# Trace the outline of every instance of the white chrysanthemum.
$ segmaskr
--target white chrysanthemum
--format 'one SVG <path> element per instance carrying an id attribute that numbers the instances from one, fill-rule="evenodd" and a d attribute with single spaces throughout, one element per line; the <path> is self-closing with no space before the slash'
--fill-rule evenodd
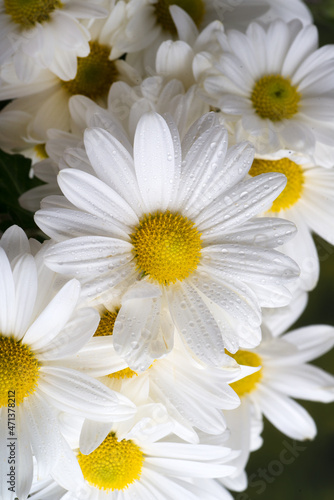
<path id="1" fill-rule="evenodd" d="M 222 410 L 236 408 L 240 402 L 234 391 L 228 385 L 240 368 L 227 357 L 224 367 L 218 368 L 202 365 L 187 353 L 175 332 L 175 344 L 173 350 L 165 358 L 154 361 L 150 367 L 143 373 L 137 373 L 129 368 L 127 363 L 117 355 L 113 347 L 112 340 L 113 329 L 117 316 L 117 310 L 111 311 L 106 310 L 101 316 L 99 326 L 92 339 L 74 356 L 68 357 L 66 361 L 67 365 L 95 377 L 105 376 L 101 380 L 109 387 L 126 396 L 138 406 L 153 402 L 160 402 L 166 407 L 169 414 L 175 423 L 174 433 L 178 435 L 183 439 L 192 442 L 198 442 L 198 437 L 193 427 L 210 434 L 220 434 L 225 430 L 226 426 Z"/>
<path id="2" fill-rule="evenodd" d="M 103 429 L 95 426 L 92 422 L 86 421 L 83 426 L 80 439 L 80 451 L 77 449 L 77 458 L 80 468 L 76 468 L 72 465 L 72 485 L 65 487 L 71 491 L 62 496 L 63 491 L 59 489 L 55 498 L 65 500 L 108 500 L 126 500 L 134 498 L 141 500 L 154 500 L 161 498 L 168 500 L 179 498 L 190 500 L 205 498 L 212 500 L 217 499 L 207 490 L 206 481 L 211 478 L 229 476 L 235 469 L 228 464 L 236 454 L 223 445 L 214 445 L 202 443 L 196 445 L 184 443 L 170 433 L 170 424 L 158 420 L 161 414 L 161 405 L 150 405 L 141 409 L 136 419 L 129 425 L 110 424 Z M 49 490 L 57 491 L 53 482 L 46 481 L 39 486 L 34 484 L 32 499 L 36 499 L 44 493 L 46 498 Z M 54 479 L 64 486 L 62 479 L 63 465 L 60 461 L 54 470 Z M 196 479 L 204 479 L 204 485 L 193 484 Z M 85 480 L 85 486 L 81 486 L 82 475 Z"/>
<path id="3" fill-rule="evenodd" d="M 74 166 L 79 169 L 83 168 L 83 158 L 75 160 L 77 152 L 75 148 L 82 145 L 84 131 L 87 127 L 100 126 L 109 131 L 123 143 L 132 142 L 137 124 L 141 116 L 148 111 L 155 111 L 161 114 L 168 112 L 172 115 L 182 139 L 193 123 L 204 114 L 209 111 L 209 106 L 198 97 L 195 86 L 186 91 L 180 81 L 174 80 L 169 81 L 157 76 L 145 79 L 140 86 L 131 87 L 126 82 L 115 82 L 111 87 L 108 98 L 108 106 L 106 110 L 87 97 L 81 96 L 72 96 L 69 101 L 69 108 L 72 133 L 54 129 L 47 131 L 46 143 L 33 146 L 33 141 L 19 138 L 27 135 L 27 126 L 24 120 L 24 113 L 16 112 L 10 115 L 13 123 L 9 126 L 0 116 L 0 144 L 2 148 L 11 153 L 19 152 L 24 155 L 35 159 L 33 170 L 34 176 L 47 183 L 30 190 L 22 195 L 19 200 L 20 204 L 28 210 L 35 212 L 40 208 L 40 202 L 45 196 L 61 193 L 57 181 L 57 175 L 60 169 L 64 168 L 63 155 L 67 158 L 72 157 L 65 166 Z M 94 173 L 87 158 L 87 164 L 84 170 Z M 13 126 L 18 131 L 17 135 L 13 136 Z"/>
<path id="4" fill-rule="evenodd" d="M 313 420 L 306 410 L 291 398 L 296 398 L 327 403 L 334 401 L 334 377 L 317 367 L 307 363 L 330 350 L 334 344 L 334 328 L 326 325 L 317 325 L 300 328 L 280 336 L 284 328 L 288 327 L 296 318 L 296 311 L 301 312 L 306 302 L 304 295 L 300 295 L 290 307 L 282 311 L 264 313 L 263 334 L 263 340 L 258 348 L 251 350 L 241 350 L 232 356 L 241 365 L 259 367 L 258 371 L 245 378 L 235 381 L 231 386 L 241 398 L 241 407 L 231 411 L 233 418 L 242 419 L 241 426 L 247 426 L 247 416 L 242 408 L 246 405 L 252 405 L 257 413 L 262 414 L 283 433 L 292 438 L 300 440 L 313 439 L 316 434 L 316 427 Z"/>
<path id="5" fill-rule="evenodd" d="M 15 99 L 0 112 L 0 144 L 3 149 L 19 152 L 24 148 L 24 141 L 34 144 L 45 143 L 48 129 L 53 128 L 68 131 L 71 127 L 70 116 L 68 105 L 70 97 L 77 94 L 87 96 L 106 108 L 109 89 L 113 82 L 123 80 L 132 84 L 138 83 L 139 78 L 135 70 L 123 60 L 114 60 L 110 59 L 112 31 L 113 3 L 111 0 L 109 7 L 109 17 L 104 20 L 96 20 L 89 24 L 90 41 L 84 54 L 74 58 L 65 59 L 71 77 L 58 76 L 47 69 L 38 69 L 31 82 L 26 83 L 19 80 L 16 75 L 14 63 L 3 65 L 0 69 L 2 84 L 0 90 L 0 99 Z M 18 135 L 18 139 L 13 138 Z"/>
<path id="6" fill-rule="evenodd" d="M 208 67 L 201 75 L 197 75 L 211 104 L 218 106 L 229 120 L 235 123 L 236 141 L 249 137 L 260 155 L 283 148 L 288 148 L 313 154 L 317 143 L 331 145 L 333 136 L 332 118 L 334 107 L 333 93 L 334 83 L 332 79 L 334 47 L 330 45 L 318 49 L 318 36 L 316 27 L 312 25 L 303 28 L 299 21 L 295 20 L 287 24 L 277 19 L 266 28 L 253 22 L 248 28 L 246 34 L 235 31 L 228 32 L 225 39 L 220 38 L 222 46 L 218 63 L 216 55 L 197 55 L 206 58 Z"/>
<path id="7" fill-rule="evenodd" d="M 92 337 L 100 318 L 94 309 L 77 308 L 81 288 L 77 280 L 68 281 L 56 292 L 56 276 L 42 264 L 44 249 L 40 250 L 34 258 L 30 251 L 29 243 L 22 230 L 15 226 L 5 232 L 0 243 L 0 296 L 0 367 L 1 377 L 0 400 L 0 434 L 2 443 L 15 440 L 13 453 L 17 455 L 14 490 L 9 491 L 7 481 L 1 481 L 1 499 L 11 500 L 15 497 L 26 498 L 31 484 L 33 473 L 32 452 L 36 457 L 39 473 L 42 477 L 51 470 L 64 451 L 62 440 L 57 419 L 57 409 L 100 421 L 113 419 L 120 420 L 131 417 L 134 412 L 134 405 L 126 398 L 107 389 L 104 385 L 83 373 L 61 366 L 60 359 L 76 352 Z M 0 463 L 2 480 L 11 471 L 7 447 L 1 447 Z"/>
<path id="8" fill-rule="evenodd" d="M 301 270 L 298 286 L 306 290 L 314 289 L 319 276 L 319 260 L 316 248 L 311 233 L 313 231 L 332 244 L 334 244 L 334 170 L 315 166 L 306 158 L 300 157 L 292 152 L 280 151 L 275 156 L 259 157 L 255 159 L 249 173 L 252 176 L 270 172 L 281 172 L 287 177 L 287 184 L 284 190 L 274 202 L 267 215 L 274 215 L 285 218 L 295 223 L 298 231 L 295 238 L 281 247 L 281 250 L 297 262 Z"/>
<path id="9" fill-rule="evenodd" d="M 129 362 L 130 368 L 141 371 L 147 368 L 153 360 L 170 351 L 173 344 L 172 323 L 181 331 L 182 337 L 199 358 L 211 364 L 222 365 L 225 346 L 234 353 L 239 346 L 255 346 L 259 343 L 260 306 L 276 306 L 286 304 L 291 297 L 284 285 L 296 277 L 299 270 L 292 260 L 271 249 L 293 236 L 294 226 L 289 222 L 270 218 L 252 219 L 259 211 L 267 209 L 285 186 L 286 178 L 280 174 L 266 174 L 241 182 L 253 159 L 253 148 L 247 143 L 240 144 L 227 151 L 226 133 L 213 113 L 206 115 L 192 126 L 180 145 L 177 128 L 171 120 L 167 123 L 159 114 L 149 113 L 141 118 L 136 129 L 133 153 L 103 129 L 94 128 L 86 131 L 84 140 L 87 154 L 96 175 L 75 169 L 63 169 L 58 176 L 59 185 L 66 197 L 50 197 L 43 200 L 43 209 L 34 216 L 44 232 L 59 242 L 47 251 L 46 264 L 63 274 L 75 276 L 81 280 L 86 298 L 97 303 L 107 303 L 114 294 L 122 295 L 122 305 L 115 325 L 113 337 L 116 351 Z"/>
<path id="10" fill-rule="evenodd" d="M 0 64 L 8 63 L 12 58 L 16 73 L 20 80 L 26 82 L 31 81 L 39 67 L 48 68 L 60 78 L 66 80 L 73 79 L 76 73 L 77 57 L 85 57 L 89 52 L 90 33 L 78 20 L 105 17 L 108 12 L 99 5 L 102 1 L 96 0 L 87 1 L 83 0 L 32 0 L 25 2 L 18 0 L 2 0 L 0 6 L 0 18 L 1 32 L 0 43 L 1 49 Z"/>

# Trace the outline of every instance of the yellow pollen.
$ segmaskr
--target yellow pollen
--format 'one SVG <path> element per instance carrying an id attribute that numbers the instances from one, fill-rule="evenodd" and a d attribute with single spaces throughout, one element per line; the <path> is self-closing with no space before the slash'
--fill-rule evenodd
<path id="1" fill-rule="evenodd" d="M 183 216 L 168 212 L 145 215 L 131 236 L 131 240 L 134 248 L 133 250 L 137 261 L 137 267 L 143 274 L 162 285 L 167 285 L 174 283 L 178 280 L 182 281 L 193 272 L 195 271 L 200 260 L 201 252 L 201 235 L 198 231 L 193 222 Z"/>
<path id="2" fill-rule="evenodd" d="M 113 333 L 114 326 L 118 313 L 118 311 L 112 312 L 107 310 L 102 316 L 99 323 L 98 327 L 95 333 L 94 332 L 94 337 L 101 336 L 105 336 L 112 335 Z"/>
<path id="3" fill-rule="evenodd" d="M 16 340 L 12 337 L 6 337 L 0 334 L 0 407 L 7 406 L 9 395 L 15 391 L 15 403 L 17 406 L 22 402 L 24 398 L 33 393 L 36 389 L 39 376 L 39 362 L 31 351 L 29 347 Z"/>
<path id="4" fill-rule="evenodd" d="M 69 94 L 73 95 L 80 94 L 95 100 L 99 97 L 103 97 L 107 95 L 111 85 L 118 79 L 118 72 L 114 61 L 109 60 L 110 46 L 101 45 L 97 42 L 90 42 L 90 53 L 85 57 L 77 57 L 78 64 L 76 77 L 72 80 L 68 81 L 61 81 L 62 86 Z"/>
<path id="5" fill-rule="evenodd" d="M 20 25 L 25 29 L 30 29 L 37 23 L 49 22 L 50 18 L 50 15 L 54 10 L 62 8 L 63 4 L 58 0 L 4 0 L 5 12 L 12 17 L 12 21 Z"/>
<path id="6" fill-rule="evenodd" d="M 95 333 L 94 332 L 94 337 L 101 336 L 108 336 L 113 334 L 114 325 L 119 311 L 113 312 L 107 310 L 103 315 L 100 320 L 98 327 Z M 126 368 L 110 374 L 108 374 L 108 378 L 114 378 L 118 379 L 131 378 L 138 375 L 137 373 L 129 368 Z"/>
<path id="7" fill-rule="evenodd" d="M 265 119 L 267 118 L 275 122 L 290 118 L 298 112 L 298 107 L 301 96 L 296 87 L 291 84 L 290 80 L 279 75 L 268 75 L 259 79 L 254 86 L 251 96 L 251 101 L 256 112 L 261 118 Z"/>
<path id="8" fill-rule="evenodd" d="M 273 203 L 270 211 L 277 212 L 288 209 L 294 205 L 300 198 L 303 191 L 304 180 L 304 175 L 302 167 L 294 162 L 287 158 L 283 158 L 279 160 L 269 160 L 255 159 L 249 172 L 249 174 L 253 177 L 263 173 L 277 172 L 282 173 L 287 177 L 287 184 L 282 192 Z"/>
<path id="9" fill-rule="evenodd" d="M 262 377 L 262 367 L 260 370 L 237 381 L 230 384 L 231 388 L 236 392 L 239 397 L 251 392 L 256 388 L 256 386 Z M 257 367 L 262 365 L 262 361 L 259 355 L 256 354 L 256 353 L 244 350 L 240 350 L 233 354 L 227 352 L 227 354 L 236 360 L 238 364 L 253 367 Z"/>
<path id="10" fill-rule="evenodd" d="M 45 144 L 46 143 L 42 143 L 34 146 L 34 150 L 36 154 L 41 160 L 45 159 L 49 157 L 46 151 Z"/>
<path id="11" fill-rule="evenodd" d="M 78 459 L 84 478 L 92 485 L 100 489 L 107 490 L 124 490 L 131 484 L 140 479 L 144 459 L 144 455 L 140 448 L 130 440 L 126 440 L 118 441 L 115 433 L 110 433 L 98 448 L 88 455 L 84 455 L 79 451 Z"/>
<path id="12" fill-rule="evenodd" d="M 155 13 L 158 23 L 167 31 L 176 36 L 177 30 L 169 10 L 169 6 L 176 5 L 183 9 L 193 20 L 198 27 L 199 27 L 204 17 L 205 11 L 204 0 L 158 0 L 154 5 Z"/>

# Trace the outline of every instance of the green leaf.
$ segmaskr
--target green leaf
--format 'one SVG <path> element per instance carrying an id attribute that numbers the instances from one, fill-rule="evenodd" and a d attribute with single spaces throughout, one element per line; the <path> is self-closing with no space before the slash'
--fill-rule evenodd
<path id="1" fill-rule="evenodd" d="M 31 165 L 31 161 L 20 155 L 9 155 L 0 150 L 0 231 L 2 232 L 12 225 L 16 224 L 23 228 L 27 233 L 29 237 L 34 237 L 39 239 L 43 239 L 43 234 L 36 225 L 33 218 L 33 214 L 21 207 L 18 201 L 19 196 L 28 190 L 43 183 L 36 178 L 30 178 L 29 173 Z"/>

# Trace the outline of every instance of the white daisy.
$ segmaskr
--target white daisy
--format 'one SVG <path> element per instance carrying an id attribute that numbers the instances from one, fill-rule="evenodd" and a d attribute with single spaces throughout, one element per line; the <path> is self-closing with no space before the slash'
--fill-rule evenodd
<path id="1" fill-rule="evenodd" d="M 218 106 L 229 120 L 235 123 L 236 140 L 249 138 L 260 155 L 284 148 L 305 152 L 314 153 L 316 144 L 332 145 L 332 119 L 334 106 L 333 93 L 334 83 L 332 77 L 334 48 L 330 45 L 318 49 L 318 36 L 316 27 L 312 25 L 303 28 L 299 21 L 295 20 L 287 24 L 278 19 L 266 28 L 256 23 L 251 23 L 245 34 L 235 31 L 228 32 L 225 39 L 220 37 L 221 49 L 219 61 L 215 62 L 217 56 L 201 55 L 206 58 L 208 67 L 198 78 L 211 104 Z"/>
<path id="2" fill-rule="evenodd" d="M 14 225 L 3 234 L 0 244 L 1 285 L 0 290 L 0 362 L 1 378 L 0 401 L 1 443 L 12 439 L 14 451 L 17 455 L 14 490 L 8 490 L 6 481 L 1 481 L 1 498 L 13 500 L 15 495 L 25 499 L 31 486 L 33 470 L 32 452 L 36 457 L 39 475 L 43 476 L 51 471 L 56 462 L 65 451 L 57 420 L 57 409 L 100 421 L 113 419 L 120 420 L 131 417 L 134 412 L 134 406 L 128 399 L 109 390 L 103 384 L 84 374 L 60 365 L 61 358 L 77 351 L 88 341 L 95 331 L 99 318 L 95 310 L 86 308 L 78 308 L 80 286 L 76 279 L 67 282 L 60 288 L 56 275 L 42 265 L 44 249 L 40 250 L 35 257 L 31 254 L 28 240 L 21 229 Z M 2 446 L 0 459 L 2 479 L 11 472 L 7 448 Z"/>
<path id="3" fill-rule="evenodd" d="M 109 21 L 113 13 L 111 1 L 109 17 L 104 21 L 96 20 L 90 24 L 89 31 L 91 39 L 84 54 L 68 59 L 64 58 L 71 76 L 66 77 L 52 73 L 49 69 L 39 69 L 28 83 L 20 81 L 15 72 L 14 63 L 9 63 L 0 67 L 0 73 L 2 83 L 0 90 L 0 99 L 16 99 L 3 109 L 0 115 L 0 132 L 1 146 L 7 150 L 12 149 L 13 135 L 19 131 L 20 135 L 20 141 L 16 147 L 22 149 L 22 141 L 41 143 L 46 143 L 47 129 L 52 128 L 68 131 L 71 127 L 70 115 L 68 105 L 70 97 L 77 94 L 87 96 L 106 108 L 108 92 L 113 82 L 123 80 L 132 84 L 140 82 L 136 71 L 123 60 L 110 60 L 110 53 L 111 49 L 110 40 L 112 32 Z M 21 124 L 22 117 L 26 125 Z"/>
<path id="4" fill-rule="evenodd" d="M 39 67 L 48 68 L 60 78 L 66 80 L 75 78 L 77 57 L 84 57 L 88 55 L 90 35 L 88 30 L 79 22 L 80 19 L 105 17 L 108 12 L 99 5 L 102 1 L 96 0 L 87 1 L 79 0 L 32 0 L 25 2 L 18 0 L 1 0 L 0 9 L 0 19 L 1 31 L 0 44 L 1 48 L 0 65 L 13 60 L 16 73 L 19 79 L 26 82 L 31 81 Z"/>
<path id="5" fill-rule="evenodd" d="M 267 174 L 241 182 L 252 161 L 253 151 L 249 144 L 240 144 L 227 151 L 226 131 L 221 127 L 214 113 L 208 114 L 193 125 L 180 145 L 177 129 L 171 119 L 167 123 L 159 114 L 149 113 L 141 118 L 136 129 L 133 154 L 102 128 L 86 130 L 84 141 L 88 157 L 95 172 L 94 176 L 76 169 L 63 169 L 58 176 L 59 185 L 66 197 L 50 197 L 43 201 L 43 209 L 36 214 L 36 222 L 45 233 L 59 242 L 47 251 L 46 264 L 63 274 L 75 276 L 81 280 L 86 298 L 97 303 L 106 303 L 115 295 L 120 294 L 122 304 L 114 329 L 114 346 L 119 355 L 127 360 L 131 369 L 142 372 L 153 360 L 170 351 L 173 345 L 172 324 L 176 325 L 185 341 L 197 356 L 206 362 L 220 366 L 225 356 L 224 347 L 235 352 L 239 344 L 245 347 L 259 344 L 260 306 L 277 306 L 289 302 L 290 295 L 284 285 L 294 279 L 298 273 L 297 267 L 292 260 L 271 249 L 293 235 L 294 227 L 290 222 L 264 218 L 251 220 L 257 213 L 268 208 L 285 185 L 285 177 L 280 174 Z"/>
<path id="6" fill-rule="evenodd" d="M 291 152 L 282 151 L 273 156 L 259 157 L 255 159 L 249 172 L 250 176 L 271 172 L 282 172 L 287 178 L 287 186 L 275 201 L 267 214 L 285 218 L 295 223 L 298 230 L 296 237 L 291 241 L 282 246 L 281 250 L 295 260 L 301 269 L 301 274 L 297 285 L 306 290 L 314 289 L 319 276 L 319 260 L 316 248 L 311 233 L 315 232 L 328 242 L 334 245 L 334 170 L 315 166 L 306 158 L 301 157 Z"/>
<path id="7" fill-rule="evenodd" d="M 154 361 L 150 367 L 143 373 L 137 373 L 129 368 L 127 363 L 117 355 L 113 347 L 111 337 L 117 316 L 117 310 L 111 311 L 106 310 L 101 316 L 99 326 L 92 339 L 74 356 L 68 357 L 65 361 L 67 365 L 95 377 L 107 375 L 100 379 L 109 387 L 126 396 L 138 406 L 153 402 L 160 402 L 166 407 L 169 414 L 175 423 L 174 433 L 186 440 L 192 442 L 198 442 L 198 437 L 193 427 L 210 434 L 220 434 L 225 430 L 226 426 L 222 410 L 236 408 L 240 403 L 239 399 L 228 384 L 235 376 L 238 366 L 230 363 L 230 359 L 226 357 L 225 366 L 220 369 L 204 365 L 193 359 L 185 349 L 175 332 L 175 344 L 173 350 L 165 358 Z"/>
<path id="8" fill-rule="evenodd" d="M 232 356 L 239 364 L 244 365 L 259 367 L 258 371 L 231 384 L 231 386 L 241 398 L 241 404 L 240 409 L 232 410 L 233 418 L 241 418 L 241 409 L 245 403 L 252 406 L 258 414 L 262 414 L 279 430 L 291 438 L 300 440 L 313 439 L 316 434 L 316 427 L 313 420 L 306 410 L 291 398 L 296 398 L 327 403 L 334 401 L 334 377 L 317 367 L 307 363 L 330 350 L 334 344 L 334 328 L 326 325 L 317 325 L 300 328 L 280 336 L 284 328 L 296 319 L 296 314 L 292 305 L 280 315 L 280 311 L 264 313 L 263 334 L 263 340 L 258 348 L 251 350 L 241 350 Z M 305 304 L 305 295 L 300 295 L 297 299 L 296 309 L 300 312 Z M 246 416 L 241 425 L 246 426 L 248 421 Z M 268 329 L 269 324 L 273 330 Z"/>
<path id="9" fill-rule="evenodd" d="M 150 405 L 142 409 L 136 419 L 129 425 L 112 424 L 101 432 L 92 422 L 86 421 L 83 426 L 80 439 L 80 451 L 77 449 L 77 458 L 81 471 L 73 468 L 74 484 L 69 493 L 57 497 L 58 499 L 95 500 L 125 500 L 135 498 L 139 500 L 173 499 L 177 498 L 196 500 L 203 497 L 212 500 L 216 498 L 207 491 L 205 486 L 194 485 L 192 479 L 205 479 L 229 476 L 235 469 L 228 464 L 234 453 L 223 445 L 214 445 L 201 443 L 196 445 L 184 443 L 170 433 L 170 425 L 162 422 L 157 422 L 154 418 L 160 405 Z M 55 481 L 61 480 L 64 464 L 59 461 L 53 474 Z M 82 475 L 86 484 L 81 488 L 80 482 Z M 76 477 L 80 487 L 75 483 Z M 48 488 L 52 486 L 49 481 Z"/>
<path id="10" fill-rule="evenodd" d="M 86 127 L 100 126 L 111 132 L 125 145 L 132 142 L 137 124 L 141 116 L 148 111 L 155 111 L 161 114 L 169 112 L 172 116 L 178 128 L 181 139 L 185 136 L 191 125 L 204 114 L 209 111 L 209 106 L 198 97 L 195 86 L 186 91 L 180 81 L 164 79 L 157 76 L 145 79 L 140 85 L 133 87 L 124 82 L 115 82 L 111 87 L 108 98 L 108 106 L 106 110 L 87 97 L 81 96 L 72 96 L 69 101 L 69 109 L 71 124 L 71 133 L 53 129 L 46 131 L 46 143 L 34 144 L 33 139 L 27 140 L 27 127 L 24 112 L 16 111 L 7 115 L 4 111 L 0 117 L 0 144 L 4 150 L 10 153 L 20 153 L 28 157 L 33 157 L 33 174 L 46 184 L 36 187 L 21 195 L 19 202 L 25 209 L 35 212 L 39 209 L 41 200 L 46 196 L 61 193 L 57 181 L 57 175 L 60 169 L 65 168 L 61 157 L 65 154 L 66 158 L 72 156 L 71 166 L 82 168 L 82 164 L 73 164 L 76 153 L 75 148 L 83 145 L 83 134 Z M 93 173 L 87 158 L 87 171 Z M 15 136 L 12 130 L 16 130 Z M 28 114 L 28 124 L 30 119 Z"/>

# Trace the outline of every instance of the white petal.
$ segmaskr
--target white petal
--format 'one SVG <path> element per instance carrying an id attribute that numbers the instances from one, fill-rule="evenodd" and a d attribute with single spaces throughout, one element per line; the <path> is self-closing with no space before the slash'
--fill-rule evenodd
<path id="1" fill-rule="evenodd" d="M 26 331 L 31 321 L 37 294 L 38 283 L 37 282 L 37 271 L 35 261 L 32 255 L 26 254 L 18 259 L 13 270 L 13 275 L 15 283 L 16 293 L 16 312 L 15 328 L 13 329 L 13 333 L 17 339 L 20 339 Z"/>
<path id="2" fill-rule="evenodd" d="M 11 261 L 20 254 L 25 253 L 30 253 L 30 251 L 28 239 L 24 231 L 19 226 L 13 225 L 4 232 L 1 238 L 0 245 L 6 253 L 9 260 Z"/>
<path id="3" fill-rule="evenodd" d="M 291 355 L 284 358 L 283 363 L 291 365 L 298 364 L 310 361 L 320 356 L 330 350 L 334 345 L 334 328 L 326 325 L 314 325 L 302 328 L 300 328 L 284 335 L 283 339 L 293 344 L 297 347 L 297 352 L 291 353 Z M 275 365 L 281 364 L 280 360 L 275 360 Z"/>
<path id="4" fill-rule="evenodd" d="M 179 38 L 187 42 L 188 44 L 193 45 L 198 37 L 198 31 L 196 25 L 192 19 L 185 10 L 178 6 L 179 5 L 173 4 L 175 5 L 170 5 L 169 10 L 177 30 Z M 157 71 L 159 73 L 158 68 Z"/>
<path id="5" fill-rule="evenodd" d="M 166 123 L 160 115 L 153 113 L 148 113 L 141 118 L 137 126 L 134 141 L 134 158 L 136 174 L 140 191 L 145 205 L 148 212 L 153 212 L 157 210 L 163 211 L 167 209 L 172 198 L 174 190 L 179 188 L 174 184 L 175 174 L 174 147 L 170 131 Z"/>
<path id="6" fill-rule="evenodd" d="M 323 402 L 330 402 L 334 401 L 334 376 L 327 373 L 323 370 L 315 366 L 309 365 L 302 365 L 300 366 L 286 366 L 282 369 L 268 372 L 268 383 L 273 390 L 277 390 L 289 396 L 300 399 Z"/>
<path id="7" fill-rule="evenodd" d="M 137 182 L 134 169 L 133 159 L 128 150 L 114 137 L 102 129 L 92 128 L 94 129 L 86 129 L 84 139 L 86 151 L 92 165 L 98 177 L 104 182 L 118 193 L 122 198 L 126 200 L 136 213 L 140 212 L 141 205 Z"/>
<path id="8" fill-rule="evenodd" d="M 169 352 L 173 345 L 173 334 L 170 330 L 164 331 L 162 327 L 163 316 L 168 313 L 163 310 L 161 296 L 147 297 L 147 288 L 144 283 L 139 282 L 133 286 L 132 293 L 137 292 L 134 296 L 129 295 L 122 300 L 122 306 L 119 312 L 115 323 L 113 335 L 114 346 L 118 355 L 125 359 L 132 370 L 143 372 L 156 359 Z M 153 292 L 161 294 L 158 287 L 154 286 Z"/>
<path id="9" fill-rule="evenodd" d="M 253 245 L 259 246 L 263 248 L 273 248 L 281 245 L 292 238 L 296 233 L 296 228 L 293 222 L 288 221 L 284 219 L 278 219 L 275 217 L 263 217 L 250 220 L 240 226 L 230 229 L 228 234 L 224 235 L 223 240 L 227 243 Z M 215 239 L 211 239 L 209 234 L 202 238 L 207 246 L 208 243 L 219 243 L 219 235 Z"/>
<path id="10" fill-rule="evenodd" d="M 24 343 L 30 344 L 33 350 L 42 348 L 56 337 L 61 330 L 66 324 L 70 317 L 77 303 L 80 292 L 80 286 L 78 280 L 72 280 L 65 284 L 57 294 L 49 303 L 27 331 L 23 339 Z"/>
<path id="11" fill-rule="evenodd" d="M 19 428 L 17 444 L 16 473 L 17 477 L 16 478 L 17 483 L 16 486 L 16 494 L 18 498 L 27 498 L 29 494 L 33 478 L 33 460 L 29 433 L 24 410 L 23 411 L 21 406 L 16 409 L 16 424 Z"/>
<path id="12" fill-rule="evenodd" d="M 45 254 L 45 261 L 49 267 L 58 272 L 90 277 L 93 279 L 97 279 L 96 273 L 110 273 L 115 269 L 117 270 L 120 266 L 128 264 L 133 258 L 131 244 L 123 240 L 101 236 L 84 236 L 62 242 L 50 247 Z"/>
<path id="13" fill-rule="evenodd" d="M 230 228 L 233 228 L 245 222 L 256 215 L 269 209 L 274 200 L 284 188 L 286 184 L 286 179 L 284 175 L 275 173 L 269 174 L 262 174 L 238 184 L 234 187 L 222 194 L 202 211 L 196 218 L 196 225 L 201 232 L 214 236 L 218 233 L 227 233 Z"/>
<path id="14" fill-rule="evenodd" d="M 13 307 L 16 302 L 15 297 L 15 291 L 13 275 L 9 262 L 4 250 L 0 247 L 0 307 L 0 330 L 2 334 L 10 335 L 13 330 L 16 312 L 15 308 Z"/>
<path id="15" fill-rule="evenodd" d="M 127 363 L 117 355 L 112 344 L 112 336 L 107 336 L 103 337 L 93 337 L 90 342 L 85 345 L 75 356 L 70 356 L 67 358 L 60 361 L 58 366 L 65 366 L 85 373 L 93 377 L 99 377 L 113 373 L 124 369 L 128 367 Z"/>
<path id="16" fill-rule="evenodd" d="M 58 176 L 58 183 L 64 194 L 75 206 L 82 210 L 100 218 L 111 222 L 122 229 L 123 231 L 127 232 L 128 225 L 136 225 L 138 222 L 138 218 L 126 201 L 103 182 L 93 176 L 75 169 L 63 169 Z"/>
<path id="17" fill-rule="evenodd" d="M 88 376 L 71 369 L 65 368 L 46 366 L 40 368 L 40 376 L 39 389 L 47 395 L 60 410 L 67 411 L 76 415 L 98 421 L 121 421 L 131 417 L 135 412 L 135 407 L 127 398 L 109 389 L 100 382 Z"/>
<path id="18" fill-rule="evenodd" d="M 262 285 L 267 285 L 284 284 L 296 278 L 299 274 L 299 268 L 293 260 L 279 252 L 269 249 L 256 248 L 252 246 L 223 244 L 225 245 L 211 245 L 202 250 L 202 264 L 209 268 L 217 270 L 218 274 L 229 279 L 258 283 Z"/>
<path id="19" fill-rule="evenodd" d="M 184 477 L 191 476 L 208 478 L 223 477 L 231 474 L 235 469 L 231 466 L 222 465 L 215 463 L 200 463 L 196 461 L 192 461 L 173 459 L 150 457 L 146 457 L 145 460 L 146 464 L 163 474 L 179 477 Z"/>
<path id="20" fill-rule="evenodd" d="M 84 480 L 80 466 L 76 457 L 74 453 L 70 448 L 66 441 L 62 437 L 61 442 L 61 447 L 59 459 L 52 471 L 51 476 L 59 485 L 67 490 L 68 489 L 72 491 L 81 491 L 80 488 L 84 486 Z M 59 498 L 59 490 L 56 497 L 49 500 L 55 500 Z M 73 497 L 71 492 L 69 499 Z"/>
<path id="21" fill-rule="evenodd" d="M 81 453 L 87 455 L 94 451 L 104 440 L 107 436 L 111 430 L 112 426 L 112 422 L 98 422 L 87 419 L 85 419 L 81 432 L 80 437 L 80 445 L 79 445 Z"/>
<path id="22" fill-rule="evenodd" d="M 99 324 L 100 317 L 97 311 L 93 309 L 84 308 L 78 310 L 73 318 L 69 320 L 58 336 L 42 348 L 34 351 L 40 360 L 57 359 L 72 355 L 76 353 L 83 347 L 94 334 Z"/>
<path id="23" fill-rule="evenodd" d="M 39 226 L 48 236 L 56 241 L 61 241 L 76 237 L 85 236 L 97 235 L 101 236 L 127 239 L 129 235 L 111 221 L 103 219 L 91 214 L 76 210 L 71 210 L 67 208 L 60 208 L 51 206 L 50 204 L 45 210 L 41 209 L 35 215 L 35 221 Z M 47 200 L 43 200 L 43 206 L 45 206 L 45 201 L 49 202 L 51 197 Z"/>
<path id="24" fill-rule="evenodd" d="M 300 440 L 313 439 L 316 434 L 316 427 L 313 420 L 305 409 L 293 400 L 275 391 L 275 392 L 261 385 L 257 391 L 257 400 L 264 415 L 277 429 L 291 438 Z"/>
<path id="25" fill-rule="evenodd" d="M 229 182 L 229 174 L 224 162 L 227 149 L 227 131 L 220 125 L 216 125 L 213 129 L 209 129 L 206 134 L 202 134 L 193 144 L 189 150 L 185 158 L 181 173 L 180 192 L 179 190 L 178 201 L 186 215 L 191 217 L 193 213 L 197 214 L 200 209 L 206 206 L 221 193 L 224 185 L 224 179 Z"/>
<path id="26" fill-rule="evenodd" d="M 299 266 L 301 271 L 298 283 L 298 286 L 304 290 L 310 291 L 316 286 L 319 276 L 319 257 L 310 231 L 304 221 L 304 217 L 300 214 L 296 213 L 297 210 L 291 211 L 291 216 L 288 211 L 286 216 L 292 220 L 297 226 L 297 233 L 293 239 L 281 247 L 280 251 L 292 258 Z"/>
<path id="27" fill-rule="evenodd" d="M 168 299 L 172 318 L 182 335 L 182 339 L 195 354 L 206 363 L 222 366 L 225 353 L 223 340 L 221 332 L 214 318 L 196 290 L 191 285 L 191 283 L 184 282 L 172 286 L 168 295 Z"/>
<path id="28" fill-rule="evenodd" d="M 39 390 L 24 400 L 24 417 L 29 431 L 29 435 L 32 449 L 37 461 L 38 471 L 41 477 L 48 475 L 59 457 L 60 449 L 60 441 L 61 437 L 58 424 L 55 415 L 54 409 L 50 409 L 49 405 L 42 399 L 42 395 Z"/>
<path id="29" fill-rule="evenodd" d="M 269 329 L 274 336 L 278 336 L 284 332 L 287 331 L 290 326 L 294 324 L 296 320 L 300 317 L 306 306 L 308 298 L 308 294 L 305 292 L 300 292 L 295 296 L 289 305 L 283 308 L 275 309 L 262 309 L 263 317 L 263 322 Z"/>
<path id="30" fill-rule="evenodd" d="M 195 273 L 191 280 L 197 289 L 205 296 L 227 312 L 237 321 L 245 321 L 252 326 L 259 326 L 261 322 L 261 311 L 253 295 L 247 295 L 247 289 L 225 281 L 215 278 L 214 272 L 209 275 L 205 273 Z"/>

